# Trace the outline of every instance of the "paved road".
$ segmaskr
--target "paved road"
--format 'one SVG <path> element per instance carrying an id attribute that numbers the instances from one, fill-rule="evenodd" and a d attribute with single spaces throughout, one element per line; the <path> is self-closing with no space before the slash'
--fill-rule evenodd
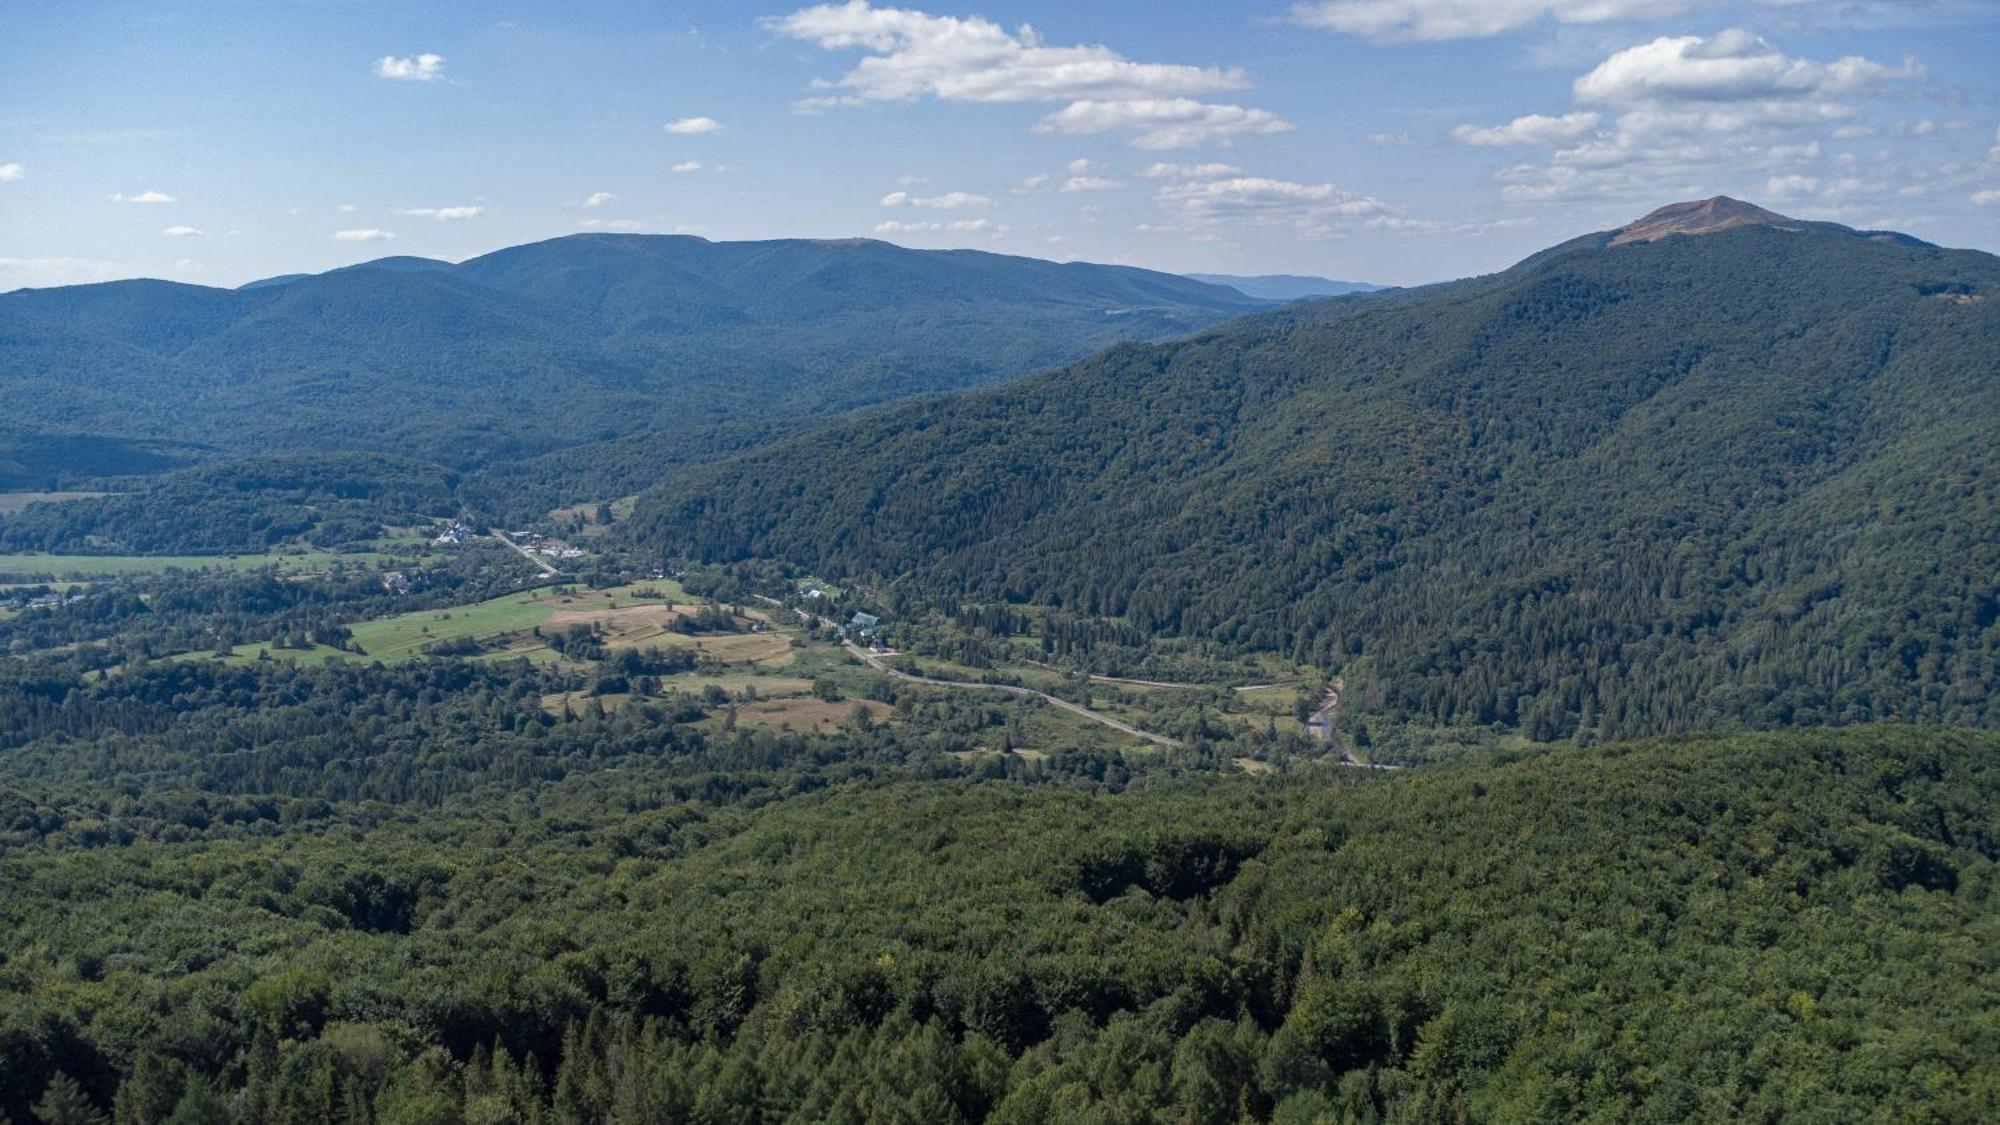
<path id="1" fill-rule="evenodd" d="M 497 539 L 511 548 L 532 564 L 539 568 L 545 577 L 553 577 L 561 572 L 544 558 L 534 554 L 514 541 L 503 531 L 494 528 L 493 533 Z"/>
<path id="2" fill-rule="evenodd" d="M 1039 698 L 1052 705 L 1124 733 L 1167 747 L 1179 747 L 1184 743 L 1166 736 L 1142 730 L 1112 717 L 1045 693 L 1022 686 L 965 681 L 953 681 L 912 675 L 890 667 L 874 654 L 850 642 L 842 642 L 847 650 L 872 668 L 907 682 L 929 685 L 973 689 L 994 690 Z"/>
<path id="3" fill-rule="evenodd" d="M 1181 741 L 1137 728 L 1120 720 L 1037 690 L 1019 686 L 968 681 L 956 681 L 916 676 L 891 668 L 878 656 L 849 641 L 843 641 L 843 647 L 868 667 L 905 681 L 925 685 L 1000 691 L 1039 698 L 1054 706 L 1092 720 L 1115 730 L 1167 747 L 1178 747 L 1184 745 Z M 1397 770 L 1401 767 L 1361 762 L 1343 750 L 1343 757 L 1334 764 L 1348 767 L 1376 770 Z M 1326 711 L 1329 717 L 1338 700 L 1338 694 L 1345 682 L 1337 679 L 1331 687 Z M 824 625 L 833 626 L 832 620 L 816 614 L 812 617 Z M 759 595 L 759 599 L 779 606 L 778 600 Z M 1279 685 L 1251 685 L 1238 691 Z"/>

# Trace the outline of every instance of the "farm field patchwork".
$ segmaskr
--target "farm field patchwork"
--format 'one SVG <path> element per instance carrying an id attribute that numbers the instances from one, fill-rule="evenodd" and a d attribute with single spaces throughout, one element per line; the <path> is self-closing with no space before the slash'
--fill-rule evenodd
<path id="1" fill-rule="evenodd" d="M 791 636 L 781 632 L 687 634 L 673 629 L 674 620 L 695 613 L 702 605 L 672 581 L 653 581 L 602 590 L 565 586 L 539 587 L 468 605 L 414 611 L 352 624 L 350 632 L 358 653 L 324 646 L 281 650 L 263 642 L 238 646 L 225 659 L 238 662 L 270 657 L 308 663 L 340 658 L 395 664 L 421 657 L 432 646 L 455 641 L 475 641 L 489 647 L 479 658 L 489 660 L 523 658 L 539 662 L 563 659 L 536 631 L 552 636 L 579 625 L 592 628 L 605 648 L 612 651 L 649 647 L 693 649 L 718 663 L 773 668 L 784 667 L 795 660 Z M 735 690 L 756 677 L 710 676 L 686 689 L 699 691 L 709 679 Z M 749 619 L 770 624 L 763 614 L 750 610 Z"/>

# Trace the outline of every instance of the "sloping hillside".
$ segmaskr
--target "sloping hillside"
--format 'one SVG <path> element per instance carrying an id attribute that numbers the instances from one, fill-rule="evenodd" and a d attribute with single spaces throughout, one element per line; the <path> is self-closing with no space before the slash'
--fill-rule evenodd
<path id="1" fill-rule="evenodd" d="M 1121 346 L 1073 367 L 996 390 L 901 406 L 667 483 L 640 508 L 645 537 L 664 554 L 716 559 L 773 556 L 880 584 L 902 608 L 1016 600 L 1235 649 L 1264 649 L 1348 671 L 1352 712 L 1522 726 L 1536 737 L 1603 737 L 1725 724 L 1913 718 L 2000 724 L 2000 458 L 2000 259 L 1789 220 L 1614 246 L 1618 231 L 1576 240 L 1492 278 L 1414 291 L 1337 299 L 1168 346 Z"/>

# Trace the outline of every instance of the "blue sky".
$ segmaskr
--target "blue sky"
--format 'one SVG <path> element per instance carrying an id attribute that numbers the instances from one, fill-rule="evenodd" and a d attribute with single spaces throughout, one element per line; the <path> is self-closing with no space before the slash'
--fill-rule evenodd
<path id="1" fill-rule="evenodd" d="M 1901 229 L 1947 245 L 2000 247 L 2000 0 L 1246 0 L 1236 3 L 930 2 L 909 7 L 730 3 L 375 3 L 356 0 L 46 4 L 0 0 L 0 290 L 143 275 L 222 285 L 397 253 L 460 259 L 507 245 L 594 229 L 697 233 L 717 239 L 870 235 L 917 247 L 962 247 L 1188 271 L 1292 272 L 1401 284 L 1488 271 L 1571 235 L 1620 224 L 1663 202 L 1727 192 L 1794 215 Z"/>

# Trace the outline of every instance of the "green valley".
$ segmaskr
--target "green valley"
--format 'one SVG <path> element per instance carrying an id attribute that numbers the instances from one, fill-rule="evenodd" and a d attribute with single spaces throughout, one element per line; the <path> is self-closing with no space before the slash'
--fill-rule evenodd
<path id="1" fill-rule="evenodd" d="M 0 298 L 0 317 L 60 305 L 65 356 L 143 324 L 135 366 L 231 348 L 311 381 L 303 347 L 360 370 L 435 329 L 473 367 L 538 356 L 553 322 L 597 348 L 555 389 L 441 369 L 412 400 L 368 407 L 258 379 L 221 429 L 113 426 L 127 445 L 34 445 L 78 459 L 0 499 L 0 1123 L 1002 1122 L 1981 1121 L 2000 1114 L 2000 711 L 1998 259 L 1721 201 L 1679 206 L 1470 280 L 1266 308 L 1145 275 L 990 257 L 915 259 L 879 245 L 557 240 L 453 266 L 414 259 L 215 294 L 129 291 Z M 1189 302 L 1104 337 L 1080 309 L 1112 296 Z M 649 383 L 696 336 L 710 385 Z M 822 382 L 793 395 L 787 348 Z M 337 338 L 380 323 L 379 353 Z"/>

